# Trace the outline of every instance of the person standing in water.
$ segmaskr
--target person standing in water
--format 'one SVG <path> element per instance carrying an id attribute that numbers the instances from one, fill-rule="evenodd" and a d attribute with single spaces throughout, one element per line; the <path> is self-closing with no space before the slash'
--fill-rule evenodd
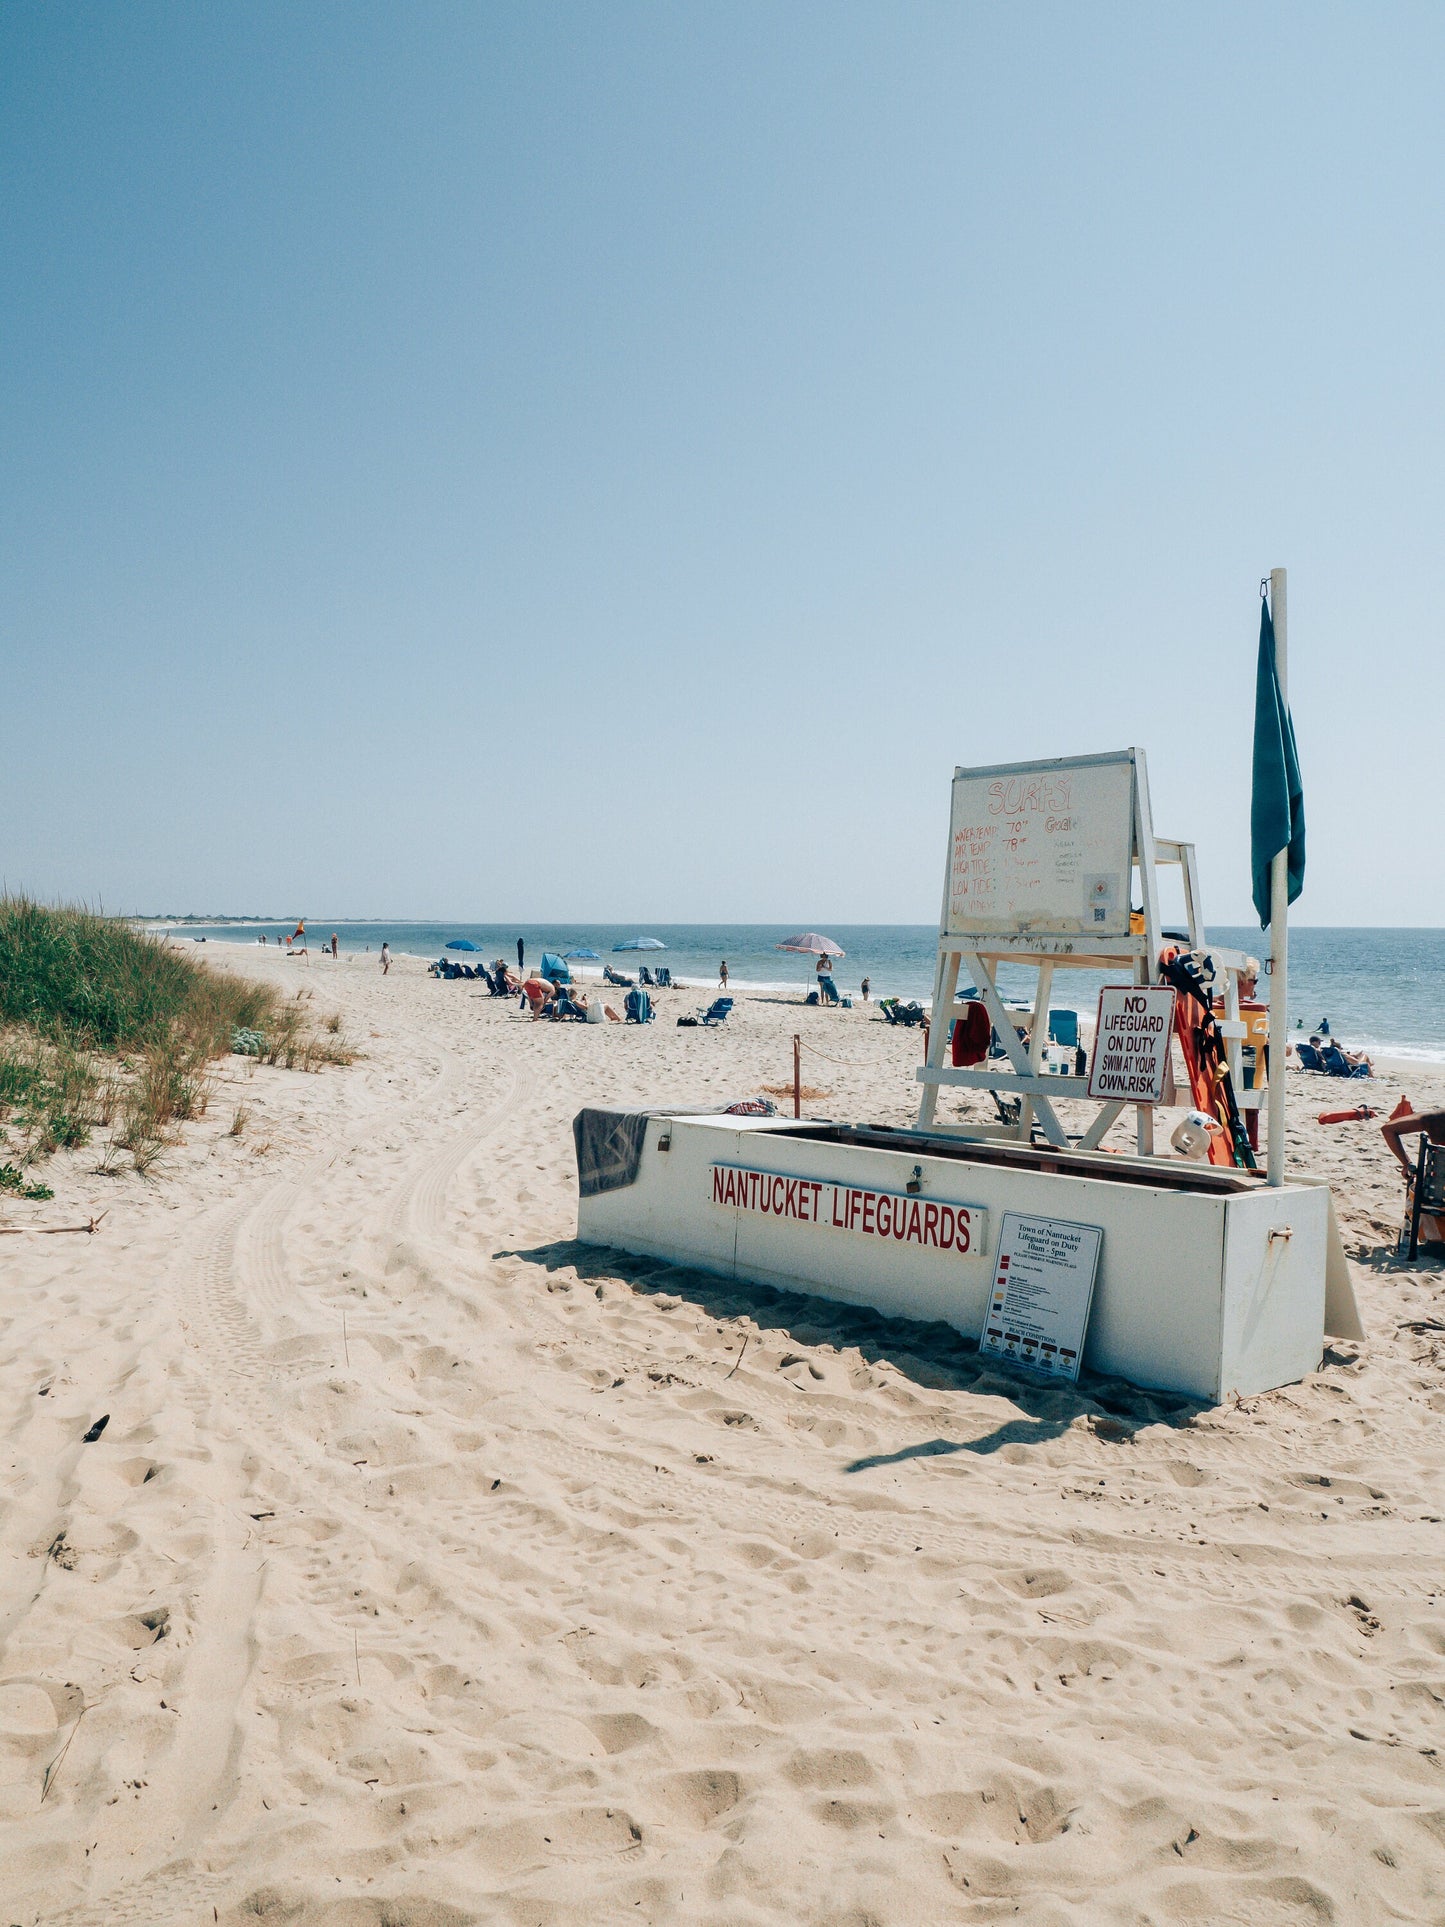
<path id="1" fill-rule="evenodd" d="M 383 974 L 388 974 L 390 969 L 391 961 L 389 942 L 384 940 L 381 948 L 380 959 Z"/>
<path id="2" fill-rule="evenodd" d="M 729 975 L 727 961 L 725 959 L 720 962 L 719 971 L 719 987 L 725 991 L 728 986 Z"/>

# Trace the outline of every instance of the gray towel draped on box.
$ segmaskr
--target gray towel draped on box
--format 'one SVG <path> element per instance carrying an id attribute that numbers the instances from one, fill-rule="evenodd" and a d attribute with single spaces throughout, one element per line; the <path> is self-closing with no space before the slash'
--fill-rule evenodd
<path id="1" fill-rule="evenodd" d="M 589 1107 L 579 1111 L 573 1122 L 580 1196 L 587 1197 L 629 1186 L 637 1179 L 649 1116 L 655 1114 L 648 1111 L 625 1111 Z"/>

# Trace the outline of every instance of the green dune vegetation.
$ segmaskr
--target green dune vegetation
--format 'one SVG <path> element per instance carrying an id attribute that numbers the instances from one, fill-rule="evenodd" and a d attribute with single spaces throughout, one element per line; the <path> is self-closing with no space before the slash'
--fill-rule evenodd
<path id="1" fill-rule="evenodd" d="M 319 1030 L 304 1007 L 270 986 L 248 982 L 136 931 L 123 920 L 0 894 L 0 1190 L 38 1199 L 52 1195 L 33 1168 L 58 1149 L 80 1147 L 105 1132 L 99 1168 L 150 1170 L 176 1123 L 203 1114 L 208 1103 L 208 1067 L 233 1048 L 272 1064 L 305 1071 L 352 1060 L 335 1018 Z"/>

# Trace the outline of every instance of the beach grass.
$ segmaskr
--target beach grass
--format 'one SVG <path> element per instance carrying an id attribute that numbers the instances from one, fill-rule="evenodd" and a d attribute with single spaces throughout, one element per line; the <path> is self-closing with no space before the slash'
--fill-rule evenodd
<path id="1" fill-rule="evenodd" d="M 150 1170 L 173 1124 L 204 1116 L 209 1096 L 208 1067 L 237 1044 L 262 1061 L 304 1071 L 352 1061 L 338 1024 L 319 1032 L 308 1013 L 273 987 L 237 978 L 142 934 L 123 921 L 76 908 L 44 906 L 24 897 L 0 894 L 0 1161 L 18 1176 L 3 1188 L 20 1190 L 28 1166 L 60 1149 L 83 1146 L 98 1127 L 112 1132 L 99 1168 L 114 1171 L 116 1149 L 127 1151 L 136 1170 Z"/>

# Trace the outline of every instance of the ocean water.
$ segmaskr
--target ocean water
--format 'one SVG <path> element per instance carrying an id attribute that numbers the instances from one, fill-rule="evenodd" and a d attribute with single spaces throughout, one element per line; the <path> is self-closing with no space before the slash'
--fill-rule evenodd
<path id="1" fill-rule="evenodd" d="M 719 960 L 726 958 L 733 984 L 800 995 L 814 981 L 814 959 L 780 954 L 774 946 L 790 932 L 777 925 L 510 925 L 308 921 L 308 933 L 317 948 L 335 931 L 344 952 L 375 952 L 388 940 L 394 952 L 435 958 L 450 938 L 470 938 L 488 961 L 502 955 L 515 965 L 517 938 L 524 939 L 528 964 L 539 962 L 542 952 L 589 948 L 600 952 L 602 962 L 573 967 L 582 975 L 598 974 L 606 961 L 633 975 L 639 962 L 664 962 L 678 981 L 704 988 L 716 986 Z M 1327 1016 L 1334 1034 L 1350 1048 L 1432 1063 L 1445 1063 L 1445 929 L 1362 929 L 1301 926 L 1290 931 L 1292 1033 L 1301 1018 L 1306 1033 Z M 822 930 L 843 947 L 833 975 L 844 993 L 856 995 L 865 975 L 874 999 L 891 994 L 926 1001 L 931 993 L 936 937 L 934 926 L 837 926 Z M 176 926 L 173 940 L 192 938 L 242 942 L 288 934 L 295 925 L 255 922 Z M 1081 971 L 1056 975 L 1053 1004 L 1090 1012 L 1105 976 Z M 1252 928 L 1212 927 L 1211 940 L 1261 956 L 1267 955 L 1267 934 Z M 1005 995 L 1031 995 L 1033 971 L 1005 966 L 999 976 Z M 635 936 L 655 936 L 667 944 L 666 952 L 613 955 L 613 945 Z"/>

